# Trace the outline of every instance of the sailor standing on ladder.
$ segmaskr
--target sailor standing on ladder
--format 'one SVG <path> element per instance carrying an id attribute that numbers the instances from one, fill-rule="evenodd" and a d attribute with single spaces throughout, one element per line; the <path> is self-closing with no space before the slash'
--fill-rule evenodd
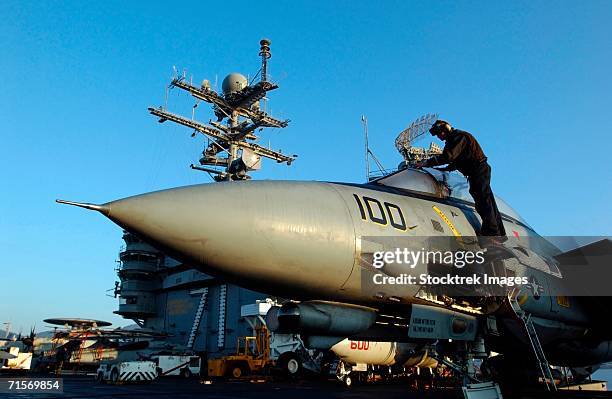
<path id="1" fill-rule="evenodd" d="M 478 142 L 470 133 L 453 128 L 449 123 L 443 120 L 437 120 L 430 129 L 430 133 L 445 142 L 443 153 L 416 164 L 416 168 L 429 167 L 448 164 L 448 166 L 439 170 L 448 171 L 457 170 L 467 177 L 470 187 L 469 191 L 475 201 L 475 208 L 482 220 L 481 228 L 477 235 L 487 237 L 486 244 L 499 245 L 507 239 L 501 216 L 498 210 L 494 196 L 490 187 L 491 169 L 483 152 Z"/>

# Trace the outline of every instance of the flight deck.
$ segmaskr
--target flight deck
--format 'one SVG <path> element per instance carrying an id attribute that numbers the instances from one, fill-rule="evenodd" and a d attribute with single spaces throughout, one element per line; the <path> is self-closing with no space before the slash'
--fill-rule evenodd
<path id="1" fill-rule="evenodd" d="M 161 398 L 172 397 L 176 399 L 203 397 L 219 399 L 228 398 L 253 398 L 272 399 L 277 398 L 310 399 L 314 397 L 323 398 L 339 398 L 356 399 L 379 398 L 392 399 L 396 398 L 409 399 L 413 398 L 446 399 L 462 398 L 460 391 L 450 389 L 424 390 L 415 390 L 402 383 L 356 385 L 348 389 L 331 381 L 297 381 L 276 382 L 246 381 L 234 382 L 230 381 L 206 383 L 199 379 L 184 380 L 172 379 L 158 380 L 150 384 L 124 385 L 96 384 L 91 377 L 67 376 L 63 378 L 63 394 L 8 394 L 3 398 L 49 398 L 60 397 L 64 399 L 89 398 L 113 398 L 128 397 L 132 399 Z M 523 395 L 520 399 L 543 398 L 612 398 L 612 392 L 580 391 L 565 391 L 561 390 L 555 393 L 546 394 L 541 392 Z"/>

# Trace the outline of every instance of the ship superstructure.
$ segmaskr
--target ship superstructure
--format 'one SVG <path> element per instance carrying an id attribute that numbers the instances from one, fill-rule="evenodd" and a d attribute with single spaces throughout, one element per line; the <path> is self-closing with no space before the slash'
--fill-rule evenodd
<path id="1" fill-rule="evenodd" d="M 267 295 L 238 287 L 203 273 L 166 255 L 161 251 L 151 246 L 132 233 L 125 231 L 123 237 L 125 243 L 120 249 L 117 273 L 119 278 L 113 290 L 115 296 L 119 298 L 119 306 L 115 313 L 132 320 L 144 329 L 166 334 L 165 343 L 174 350 L 201 353 L 214 357 L 235 352 L 237 337 L 251 334 L 251 326 L 241 313 L 241 306 L 266 300 Z M 271 56 L 269 39 L 261 39 L 260 46 L 261 67 L 251 82 L 241 73 L 231 73 L 223 80 L 220 93 L 206 79 L 198 87 L 184 74 L 176 74 L 168 86 L 168 90 L 177 89 L 187 93 L 195 100 L 193 109 L 203 103 L 211 104 L 212 118 L 206 123 L 196 120 L 194 112 L 190 118 L 170 111 L 167 102 L 164 106 L 150 107 L 149 112 L 158 118 L 160 123 L 169 121 L 192 129 L 192 137 L 202 134 L 206 141 L 198 164 L 191 164 L 192 169 L 206 172 L 217 182 L 251 179 L 250 173 L 261 168 L 263 158 L 290 165 L 297 155 L 287 155 L 259 144 L 259 134 L 265 128 L 285 128 L 290 121 L 274 118 L 267 113 L 267 93 L 279 87 L 269 79 L 268 61 Z"/>

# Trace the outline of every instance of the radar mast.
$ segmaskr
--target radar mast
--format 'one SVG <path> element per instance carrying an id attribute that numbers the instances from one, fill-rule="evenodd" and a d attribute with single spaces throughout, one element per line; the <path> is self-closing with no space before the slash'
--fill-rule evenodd
<path id="1" fill-rule="evenodd" d="M 185 75 L 173 77 L 168 89 L 177 88 L 187 92 L 197 100 L 194 109 L 201 100 L 211 104 L 216 121 L 210 120 L 208 124 L 197 121 L 195 117 L 189 118 L 168 111 L 167 106 L 148 107 L 150 114 L 159 117 L 159 123 L 169 121 L 194 129 L 193 137 L 197 132 L 208 138 L 208 145 L 204 150 L 198 165 L 192 164 L 190 168 L 210 173 L 216 181 L 229 181 L 251 179 L 247 172 L 261 169 L 261 157 L 290 165 L 298 155 L 286 155 L 279 151 L 272 150 L 256 143 L 259 137 L 254 133 L 265 128 L 284 128 L 288 126 L 289 120 L 276 119 L 267 114 L 265 109 L 267 92 L 277 89 L 278 85 L 268 81 L 268 60 L 271 56 L 269 39 L 261 39 L 259 56 L 263 59 L 260 74 L 260 81 L 254 84 L 248 82 L 246 77 L 238 73 L 232 73 L 226 76 L 222 83 L 222 93 L 211 89 L 209 80 L 204 80 L 199 88 L 186 80 Z"/>

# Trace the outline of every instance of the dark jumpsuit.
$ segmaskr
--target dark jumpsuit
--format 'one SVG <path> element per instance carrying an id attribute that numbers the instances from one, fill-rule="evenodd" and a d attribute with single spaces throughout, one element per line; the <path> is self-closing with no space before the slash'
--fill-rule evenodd
<path id="1" fill-rule="evenodd" d="M 430 158 L 423 163 L 427 167 L 449 164 L 444 170 L 457 170 L 467 177 L 470 187 L 469 191 L 475 202 L 475 207 L 482 220 L 482 225 L 478 235 L 485 236 L 505 236 L 506 234 L 494 196 L 490 187 L 491 169 L 483 152 L 477 141 L 470 133 L 453 128 L 446 138 L 446 142 L 442 154 Z"/>

